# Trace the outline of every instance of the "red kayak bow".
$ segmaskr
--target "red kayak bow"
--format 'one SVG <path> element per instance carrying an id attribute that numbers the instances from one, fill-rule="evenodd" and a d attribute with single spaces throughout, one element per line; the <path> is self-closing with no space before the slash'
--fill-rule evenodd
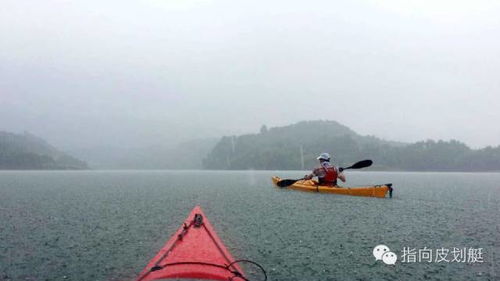
<path id="1" fill-rule="evenodd" d="M 138 277 L 137 281 L 144 281 L 173 278 L 181 278 L 242 281 L 246 279 L 242 271 L 224 245 L 214 230 L 212 226 L 199 206 L 196 206 L 185 221 L 183 225 L 170 239 L 152 260 L 151 260 Z"/>

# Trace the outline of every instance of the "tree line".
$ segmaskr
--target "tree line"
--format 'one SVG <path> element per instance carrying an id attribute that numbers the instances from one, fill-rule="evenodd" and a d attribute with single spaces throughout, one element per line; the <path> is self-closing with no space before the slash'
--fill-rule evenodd
<path id="1" fill-rule="evenodd" d="M 500 146 L 480 149 L 472 149 L 457 140 L 443 141 L 427 140 L 409 144 L 387 141 L 371 136 L 361 136 L 350 129 L 334 121 L 305 121 L 289 126 L 272 128 L 262 127 L 259 133 L 236 136 L 227 136 L 222 138 L 203 160 L 203 168 L 208 169 L 225 169 L 234 170 L 247 169 L 270 170 L 307 170 L 317 164 L 316 156 L 322 152 L 330 152 L 333 156 L 333 160 L 337 165 L 345 166 L 364 159 L 372 159 L 374 163 L 372 169 L 379 170 L 428 171 L 500 171 Z"/>
<path id="2" fill-rule="evenodd" d="M 0 169 L 84 169 L 88 168 L 86 163 L 71 156 L 59 151 L 47 143 L 43 140 L 28 133 L 22 134 L 22 135 L 5 132 L 0 132 Z"/>

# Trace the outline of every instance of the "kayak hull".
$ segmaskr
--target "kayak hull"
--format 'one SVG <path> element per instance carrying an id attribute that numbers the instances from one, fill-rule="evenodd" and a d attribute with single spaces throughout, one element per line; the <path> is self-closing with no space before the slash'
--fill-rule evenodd
<path id="1" fill-rule="evenodd" d="M 301 180 L 285 188 L 296 190 L 308 192 L 327 193 L 343 195 L 359 196 L 372 197 L 385 198 L 388 192 L 391 198 L 392 196 L 392 184 L 388 184 L 368 186 L 351 187 L 331 186 L 324 186 L 318 185 L 317 181 L 311 180 Z M 277 182 L 279 182 L 282 178 L 275 176 L 271 178 L 276 187 L 278 187 Z"/>
<path id="2" fill-rule="evenodd" d="M 196 206 L 191 212 L 184 223 L 147 265 L 136 280 L 139 281 L 145 281 L 165 279 L 178 279 L 182 278 L 214 280 L 233 280 L 237 281 L 244 280 L 243 278 L 235 277 L 235 271 L 244 276 L 243 272 L 239 266 L 232 263 L 235 261 L 220 239 L 217 235 L 213 227 L 199 206 Z M 202 223 L 194 223 L 200 215 Z"/>

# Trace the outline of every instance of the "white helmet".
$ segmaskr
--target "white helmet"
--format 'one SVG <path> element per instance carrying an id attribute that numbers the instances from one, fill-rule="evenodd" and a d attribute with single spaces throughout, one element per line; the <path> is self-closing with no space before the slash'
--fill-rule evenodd
<path id="1" fill-rule="evenodd" d="M 330 159 L 330 155 L 327 153 L 321 153 L 320 156 L 317 157 L 317 160 L 324 160 L 329 161 Z"/>

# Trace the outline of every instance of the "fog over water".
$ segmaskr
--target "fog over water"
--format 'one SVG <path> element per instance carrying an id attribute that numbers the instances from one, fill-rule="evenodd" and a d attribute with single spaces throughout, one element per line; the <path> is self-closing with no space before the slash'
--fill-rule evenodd
<path id="1" fill-rule="evenodd" d="M 368 134 L 391 140 L 410 142 L 427 139 L 458 139 L 473 147 L 500 146 L 500 81 L 498 77 L 500 70 L 500 1 L 276 1 L 177 1 L 172 0 L 126 1 L 23 1 L 5 0 L 0 11 L 0 130 L 19 132 L 27 130 L 62 148 L 70 150 L 100 146 L 136 147 L 175 143 L 196 138 L 256 132 L 263 123 L 269 126 L 285 125 L 302 120 L 328 119 L 337 121 L 362 134 Z"/>

